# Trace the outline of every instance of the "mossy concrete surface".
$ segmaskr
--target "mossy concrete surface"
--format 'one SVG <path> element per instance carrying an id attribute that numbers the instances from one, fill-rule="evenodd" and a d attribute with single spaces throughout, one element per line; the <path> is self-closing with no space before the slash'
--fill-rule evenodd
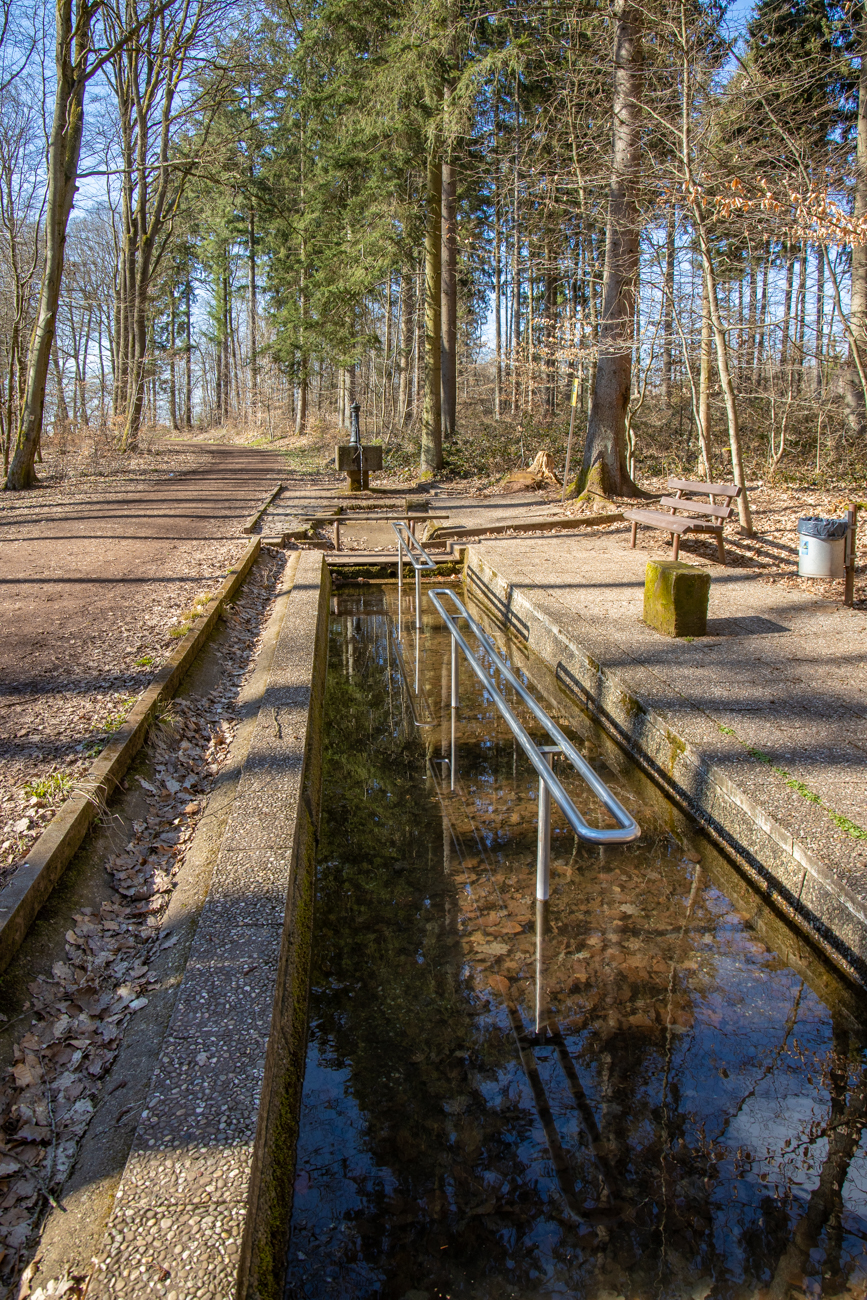
<path id="1" fill-rule="evenodd" d="M 707 619 L 710 588 L 710 575 L 706 570 L 678 561 L 649 560 L 646 567 L 643 615 L 645 623 L 665 635 L 674 637 L 693 636 L 705 636 L 707 629 Z"/>

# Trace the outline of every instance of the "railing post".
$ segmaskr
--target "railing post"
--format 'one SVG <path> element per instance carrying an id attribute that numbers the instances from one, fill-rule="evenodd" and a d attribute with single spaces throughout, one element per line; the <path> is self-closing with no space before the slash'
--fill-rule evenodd
<path id="1" fill-rule="evenodd" d="M 400 539 L 398 537 L 397 546 L 398 570 L 398 632 L 397 630 L 398 641 L 402 640 L 402 589 L 403 557 L 402 548 Z"/>
<path id="2" fill-rule="evenodd" d="M 551 815 L 551 797 L 547 785 L 540 777 L 539 784 L 538 810 L 537 869 L 536 898 L 540 901 L 547 901 L 549 896 Z M 540 751 L 544 756 L 547 763 L 551 768 L 554 752 L 559 752 L 559 747 L 540 747 Z"/>
<path id="3" fill-rule="evenodd" d="M 420 569 L 415 566 L 415 595 L 416 609 L 415 626 L 417 633 L 422 629 L 421 615 L 421 600 L 420 577 Z"/>
<path id="4" fill-rule="evenodd" d="M 536 908 L 536 952 L 535 975 L 535 1031 L 537 1035 L 541 1034 L 543 1028 L 547 1028 L 547 1011 L 543 1012 L 544 968 L 544 938 L 547 928 L 548 902 L 537 899 Z"/>
<path id="5" fill-rule="evenodd" d="M 450 637 L 451 647 L 451 709 L 454 710 L 459 707 L 459 664 L 457 643 L 453 635 Z"/>

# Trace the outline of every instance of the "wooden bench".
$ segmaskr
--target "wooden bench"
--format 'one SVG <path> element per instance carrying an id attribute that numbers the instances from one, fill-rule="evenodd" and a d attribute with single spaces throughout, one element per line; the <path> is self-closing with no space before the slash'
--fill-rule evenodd
<path id="1" fill-rule="evenodd" d="M 720 562 L 725 564 L 726 559 L 723 541 L 723 523 L 732 513 L 732 503 L 740 494 L 741 488 L 733 484 L 718 484 L 669 479 L 666 487 L 676 495 L 662 497 L 659 504 L 668 508 L 669 514 L 653 509 L 623 510 L 624 518 L 631 521 L 631 547 L 635 548 L 639 524 L 664 530 L 672 535 L 673 559 L 678 560 L 681 536 L 689 532 L 715 535 Z M 708 503 L 694 499 L 700 495 L 708 497 Z M 681 511 L 690 516 L 699 516 L 699 518 L 682 517 Z M 724 504 L 717 504 L 714 498 L 721 498 Z"/>

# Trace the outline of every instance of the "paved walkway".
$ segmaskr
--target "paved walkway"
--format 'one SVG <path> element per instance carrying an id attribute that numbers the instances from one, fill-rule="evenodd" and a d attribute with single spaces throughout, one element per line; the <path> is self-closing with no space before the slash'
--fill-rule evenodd
<path id="1" fill-rule="evenodd" d="M 626 525 L 605 532 L 485 541 L 473 549 L 507 582 L 626 680 L 641 670 L 641 696 L 676 722 L 679 730 L 716 763 L 736 775 L 739 785 L 761 786 L 763 803 L 810 852 L 837 868 L 864 900 L 867 892 L 867 614 L 765 583 L 747 570 L 700 561 L 712 574 L 708 637 L 689 642 L 662 637 L 642 621 L 644 574 L 648 551 L 630 550 Z M 654 553 L 670 559 L 669 547 Z M 839 818 L 854 824 L 847 832 Z"/>

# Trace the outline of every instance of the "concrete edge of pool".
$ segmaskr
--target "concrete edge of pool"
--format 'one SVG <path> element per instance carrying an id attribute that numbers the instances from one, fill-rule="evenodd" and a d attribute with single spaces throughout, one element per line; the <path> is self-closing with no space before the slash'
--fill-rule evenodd
<path id="1" fill-rule="evenodd" d="M 285 603 L 268 679 L 211 883 L 143 1115 L 112 1211 L 88 1296 L 132 1296 L 274 1298 L 281 1296 L 306 1038 L 307 991 L 321 779 L 321 754 L 330 579 L 323 554 L 303 551 Z M 867 983 L 867 908 L 712 763 L 674 731 L 669 723 L 523 593 L 517 591 L 470 547 L 465 553 L 465 577 L 499 624 L 548 669 L 547 695 L 555 691 L 585 709 L 675 804 L 689 812 L 756 890 L 857 984 Z"/>

